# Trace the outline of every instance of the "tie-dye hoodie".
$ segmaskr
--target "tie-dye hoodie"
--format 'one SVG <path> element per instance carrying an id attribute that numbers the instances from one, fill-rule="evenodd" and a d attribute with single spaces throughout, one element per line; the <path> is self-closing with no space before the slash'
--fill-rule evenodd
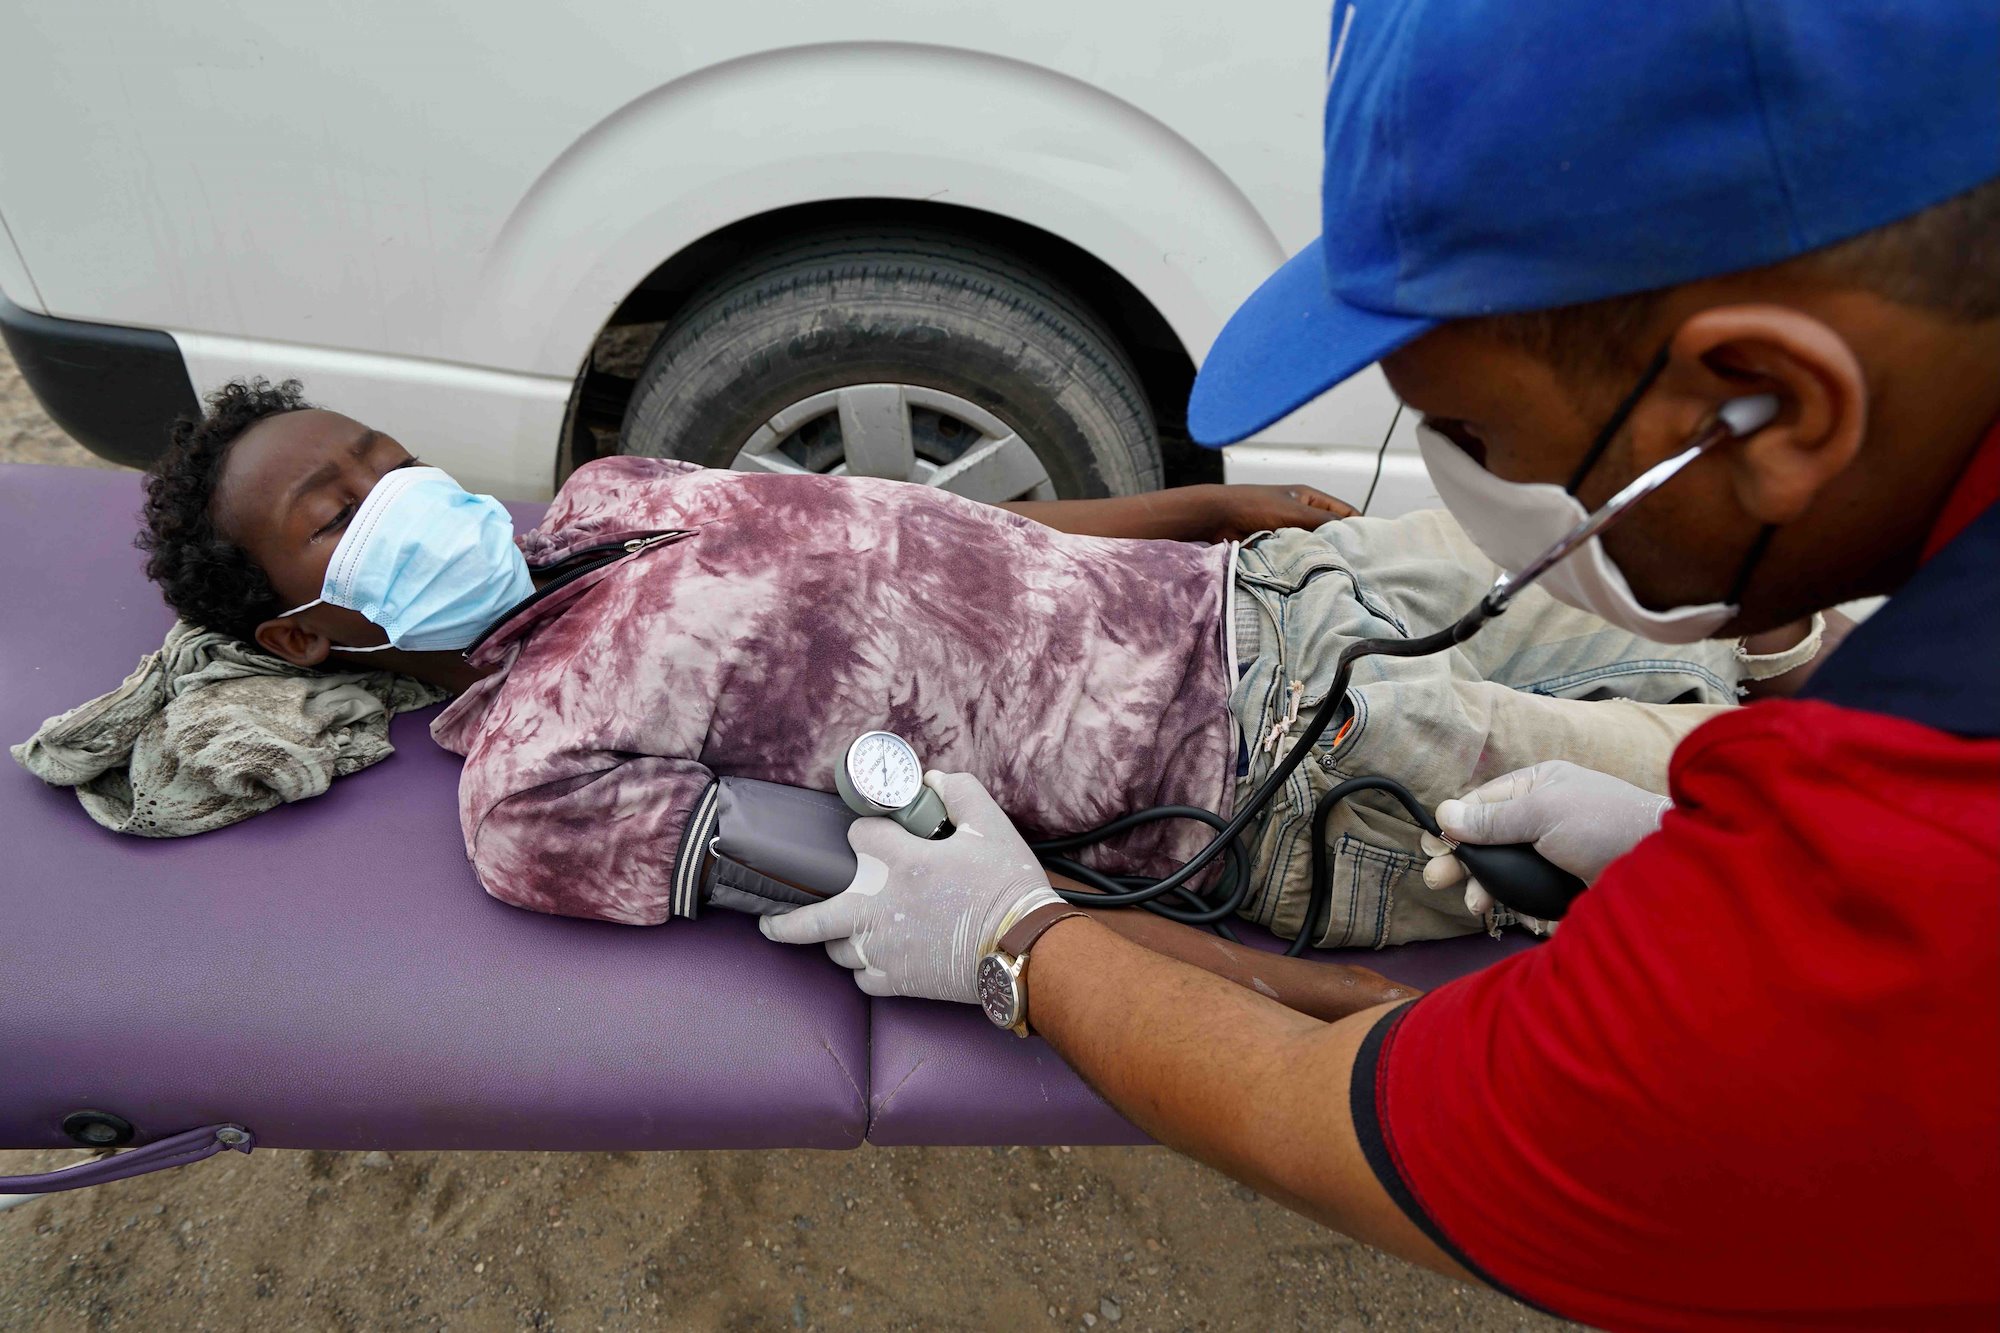
<path id="1" fill-rule="evenodd" d="M 1226 811 L 1233 740 L 1222 634 L 1228 547 L 1072 536 L 933 488 L 875 480 L 718 472 L 667 460 L 605 459 L 577 469 L 538 527 L 518 540 L 532 566 L 585 571 L 548 585 L 468 650 L 473 664 L 501 667 L 454 702 L 432 725 L 437 742 L 466 757 L 459 798 L 467 852 L 486 891 L 505 902 L 544 912 L 647 925 L 696 911 L 718 775 L 739 776 L 832 791 L 834 764 L 852 737 L 878 727 L 908 738 L 929 767 L 977 773 L 1030 839 L 1083 830 L 1136 807 L 1174 803 Z M 1179 821 L 1147 828 L 1102 848 L 1091 863 L 1115 872 L 1164 873 L 1202 844 L 1207 830 Z"/>

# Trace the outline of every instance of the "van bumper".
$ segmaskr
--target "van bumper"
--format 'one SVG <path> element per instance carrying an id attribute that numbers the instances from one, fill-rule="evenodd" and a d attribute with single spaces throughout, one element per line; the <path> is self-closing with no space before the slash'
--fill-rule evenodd
<path id="1" fill-rule="evenodd" d="M 27 311 L 0 295 L 0 334 L 30 389 L 56 424 L 82 445 L 110 461 L 137 467 L 148 466 L 166 450 L 171 425 L 179 415 L 198 415 L 199 405 L 179 347 L 167 332 L 55 318 Z"/>

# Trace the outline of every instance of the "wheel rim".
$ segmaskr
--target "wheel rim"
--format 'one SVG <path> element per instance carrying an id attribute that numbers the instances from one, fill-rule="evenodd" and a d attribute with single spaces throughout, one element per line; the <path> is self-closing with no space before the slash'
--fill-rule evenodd
<path id="1" fill-rule="evenodd" d="M 730 464 L 734 470 L 784 474 L 869 476 L 936 486 L 982 502 L 1058 498 L 1045 468 L 1028 443 L 993 414 L 956 395 L 917 384 L 876 383 L 846 386 L 816 394 L 785 407 L 751 435 Z"/>

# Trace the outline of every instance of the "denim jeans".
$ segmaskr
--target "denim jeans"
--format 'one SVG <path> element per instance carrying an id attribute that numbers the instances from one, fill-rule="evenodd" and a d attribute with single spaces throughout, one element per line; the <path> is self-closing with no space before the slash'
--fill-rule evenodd
<path id="1" fill-rule="evenodd" d="M 1736 701 L 1744 664 L 1729 641 L 1670 647 L 1641 639 L 1530 588 L 1475 636 L 1447 652 L 1419 658 L 1372 657 L 1357 663 L 1348 691 L 1348 721 L 1331 727 L 1247 834 L 1254 882 L 1242 914 L 1290 939 L 1302 929 L 1310 889 L 1310 819 L 1317 796 L 1349 777 L 1371 774 L 1396 778 L 1428 809 L 1505 772 L 1548 759 L 1567 759 L 1664 793 L 1668 758 L 1684 734 Z M 1231 634 L 1239 673 L 1230 701 L 1244 743 L 1235 795 L 1239 806 L 1279 760 L 1329 689 L 1339 650 L 1356 638 L 1417 637 L 1449 625 L 1473 605 L 1498 573 L 1444 510 L 1387 519 L 1355 519 L 1252 537 L 1237 554 Z M 1422 884 L 1419 830 L 1396 801 L 1377 792 L 1347 799 L 1331 818 L 1332 910 L 1317 945 L 1377 947 L 1482 929 L 1456 891 L 1434 892 Z"/>

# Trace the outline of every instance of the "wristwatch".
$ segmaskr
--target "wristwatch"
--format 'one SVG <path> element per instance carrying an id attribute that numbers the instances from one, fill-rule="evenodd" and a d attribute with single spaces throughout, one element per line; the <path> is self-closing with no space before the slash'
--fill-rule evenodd
<path id="1" fill-rule="evenodd" d="M 983 956 L 978 963 L 976 978 L 979 1001 L 989 1021 L 1024 1038 L 1030 1035 L 1028 1023 L 1027 955 L 1034 942 L 1048 929 L 1062 920 L 1087 915 L 1066 902 L 1049 903 L 1028 912 L 1002 935 L 996 950 Z"/>

